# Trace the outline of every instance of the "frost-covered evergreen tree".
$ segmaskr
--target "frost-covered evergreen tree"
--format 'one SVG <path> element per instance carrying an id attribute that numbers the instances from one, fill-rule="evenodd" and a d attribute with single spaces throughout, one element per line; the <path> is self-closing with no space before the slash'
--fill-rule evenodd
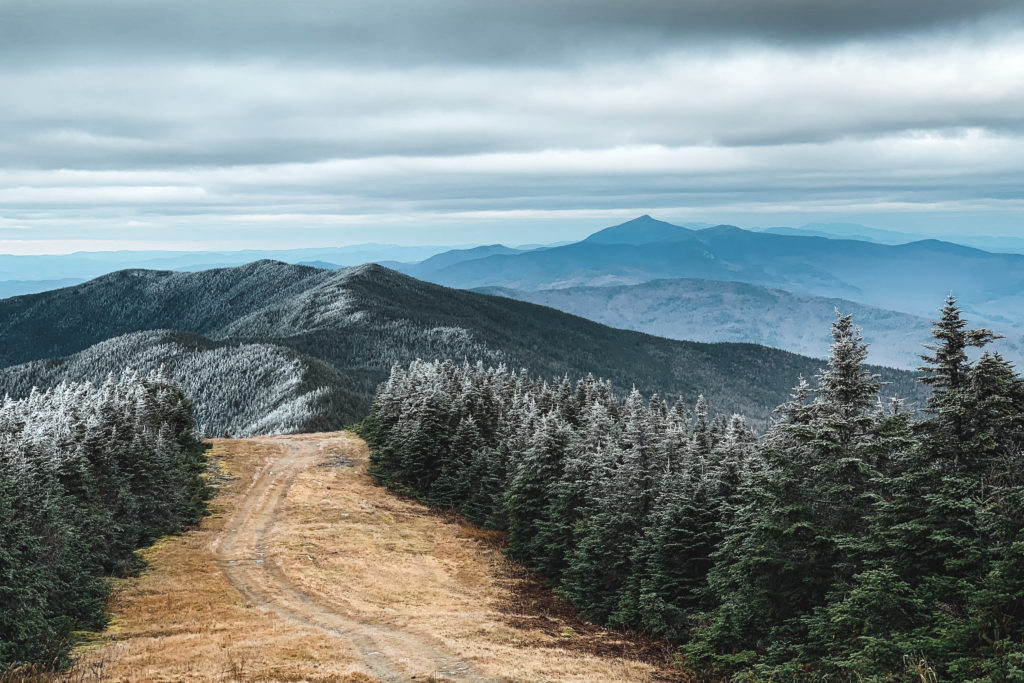
<path id="1" fill-rule="evenodd" d="M 561 415 L 552 411 L 541 419 L 528 447 L 517 463 L 506 494 L 504 507 L 508 520 L 508 540 L 510 553 L 535 570 L 553 572 L 561 565 L 564 549 L 558 546 L 556 540 L 560 534 L 551 517 L 551 490 L 562 475 L 564 455 L 571 446 L 574 435 Z"/>
<path id="2" fill-rule="evenodd" d="M 509 532 L 509 552 L 542 575 L 589 618 L 678 641 L 685 663 L 707 680 L 871 681 L 877 683 L 908 680 L 907 663 L 925 660 L 943 681 L 1024 681 L 1024 379 L 998 354 L 984 353 L 972 364 L 966 350 L 984 347 L 994 336 L 989 330 L 970 330 L 950 298 L 937 325 L 924 379 L 934 390 L 922 414 L 898 398 L 879 399 L 880 381 L 865 368 L 867 348 L 849 316 L 837 315 L 829 361 L 811 384 L 802 378 L 764 437 L 758 438 L 739 416 L 711 415 L 702 395 L 691 412 L 682 401 L 670 408 L 655 396 L 646 402 L 635 390 L 619 397 L 603 379 L 544 382 L 501 368 L 418 362 L 395 370 L 380 390 L 366 425 L 378 477 L 425 500 L 461 509 L 473 519 Z"/>
<path id="3" fill-rule="evenodd" d="M 718 604 L 704 617 L 699 639 L 688 648 L 695 662 L 709 657 L 725 667 L 740 662 L 758 662 L 767 667 L 779 667 L 778 675 L 792 675 L 816 655 L 806 647 L 808 622 L 824 604 L 834 584 L 855 570 L 856 560 L 849 553 L 849 539 L 857 534 L 860 520 L 871 499 L 872 471 L 860 449 L 868 442 L 873 419 L 870 414 L 879 388 L 876 378 L 862 368 L 868 350 L 848 316 L 839 315 L 833 326 L 833 347 L 827 368 L 819 374 L 816 400 L 808 406 L 806 385 L 800 384 L 791 402 L 779 408 L 783 418 L 768 435 L 762 451 L 766 467 L 750 480 L 743 494 L 746 504 L 738 511 L 716 555 L 716 565 L 709 577 L 707 595 Z"/>
<path id="4" fill-rule="evenodd" d="M 108 588 L 101 575 L 126 573 L 140 566 L 134 550 L 200 519 L 208 492 L 201 476 L 205 466 L 202 447 L 195 437 L 190 404 L 160 371 L 144 377 L 130 373 L 119 378 L 109 377 L 100 387 L 89 384 L 62 384 L 46 392 L 34 391 L 21 401 L 5 400 L 0 411 L 0 664 L 33 662 L 58 665 L 66 659 L 74 630 L 101 627 L 105 621 L 104 600 Z"/>

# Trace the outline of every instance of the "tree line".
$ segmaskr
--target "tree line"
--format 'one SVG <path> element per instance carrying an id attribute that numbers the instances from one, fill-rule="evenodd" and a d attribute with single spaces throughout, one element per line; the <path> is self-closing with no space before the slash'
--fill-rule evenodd
<path id="1" fill-rule="evenodd" d="M 826 681 L 1024 681 L 1024 381 L 1004 358 L 981 349 L 997 336 L 987 330 L 969 328 L 952 296 L 935 326 L 920 380 L 932 389 L 926 405 L 909 408 L 897 399 L 881 400 L 879 378 L 866 369 L 867 347 L 849 316 L 836 317 L 831 357 L 812 383 L 801 380 L 764 435 L 757 438 L 739 416 L 711 418 L 702 397 L 695 406 L 667 405 L 656 396 L 645 401 L 636 390 L 619 399 L 604 380 L 544 382 L 504 368 L 430 361 L 395 368 L 378 392 L 363 430 L 373 449 L 372 471 L 383 483 L 436 506 L 459 509 L 475 523 L 506 530 L 509 554 L 548 579 L 556 591 L 596 622 L 643 631 L 678 642 L 683 663 L 706 679 Z"/>
<path id="2" fill-rule="evenodd" d="M 135 550 L 201 519 L 208 496 L 202 474 L 205 469 L 204 447 L 195 436 L 190 401 L 159 371 L 145 377 L 130 373 L 98 384 L 63 383 L 45 392 L 33 391 L 20 401 L 6 398 L 0 406 L 0 667 L 30 663 L 58 667 L 66 663 L 75 630 L 103 628 L 106 618 L 107 576 L 124 576 L 142 566 Z"/>

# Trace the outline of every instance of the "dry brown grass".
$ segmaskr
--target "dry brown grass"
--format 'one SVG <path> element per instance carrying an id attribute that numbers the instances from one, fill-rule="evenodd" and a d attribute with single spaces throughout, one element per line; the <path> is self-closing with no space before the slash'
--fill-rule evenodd
<path id="1" fill-rule="evenodd" d="M 584 624 L 500 553 L 500 535 L 474 528 L 455 517 L 440 515 L 376 486 L 366 473 L 367 448 L 351 434 L 325 434 L 271 439 L 216 441 L 213 453 L 222 472 L 213 514 L 195 531 L 162 541 L 145 553 L 150 568 L 139 577 L 120 581 L 112 605 L 112 627 L 84 652 L 73 674 L 103 661 L 102 681 L 372 681 L 363 644 L 253 603 L 234 588 L 210 544 L 230 531 L 224 523 L 249 492 L 255 477 L 291 446 L 315 452 L 312 466 L 303 467 L 275 509 L 275 523 L 266 536 L 265 559 L 282 581 L 318 607 L 310 619 L 328 610 L 353 624 L 366 625 L 366 638 L 386 639 L 397 667 L 421 672 L 416 680 L 453 680 L 416 657 L 425 652 L 444 652 L 468 663 L 483 677 L 515 681 L 654 681 L 678 676 L 661 664 L 671 653 L 652 641 L 628 637 Z M 325 466 L 334 455 L 349 459 L 354 466 Z M 403 638 L 415 643 L 403 658 Z"/>

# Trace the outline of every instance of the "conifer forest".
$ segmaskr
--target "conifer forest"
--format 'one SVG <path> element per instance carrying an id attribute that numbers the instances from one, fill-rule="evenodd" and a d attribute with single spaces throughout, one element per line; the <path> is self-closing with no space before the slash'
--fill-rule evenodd
<path id="1" fill-rule="evenodd" d="M 680 661 L 705 680 L 842 681 L 1024 681 L 1024 473 L 1024 380 L 999 354 L 984 350 L 995 334 L 971 328 L 950 296 L 923 361 L 921 381 L 932 390 L 925 406 L 879 399 L 880 381 L 864 365 L 868 350 L 849 315 L 836 317 L 828 365 L 810 382 L 801 378 L 764 435 L 755 435 L 740 416 L 710 416 L 703 396 L 692 406 L 631 392 L 620 397 L 601 379 L 543 381 L 506 368 L 446 362 L 417 362 L 392 369 L 361 429 L 372 446 L 374 474 L 390 487 L 438 507 L 457 509 L 477 524 L 507 531 L 508 553 L 544 577 L 556 591 L 594 621 L 660 636 L 678 644 Z"/>
<path id="2" fill-rule="evenodd" d="M 66 664 L 75 631 L 101 629 L 108 618 L 105 601 L 109 586 L 104 577 L 126 575 L 142 568 L 136 550 L 198 521 L 205 510 L 208 490 L 200 475 L 205 469 L 205 448 L 195 435 L 190 402 L 159 371 L 145 377 L 131 373 L 109 378 L 100 385 L 65 383 L 46 391 L 34 391 L 22 400 L 7 399 L 0 407 L 0 672 L 7 663 L 35 663 L 58 668 Z"/>

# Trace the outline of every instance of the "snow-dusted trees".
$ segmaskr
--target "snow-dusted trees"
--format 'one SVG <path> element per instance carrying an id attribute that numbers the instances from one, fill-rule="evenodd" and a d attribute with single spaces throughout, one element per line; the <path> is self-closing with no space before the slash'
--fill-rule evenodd
<path id="1" fill-rule="evenodd" d="M 819 373 L 815 399 L 808 404 L 808 389 L 802 382 L 792 401 L 779 409 L 785 417 L 770 430 L 759 450 L 766 466 L 747 479 L 739 511 L 722 538 L 714 567 L 708 574 L 707 595 L 714 610 L 704 617 L 696 644 L 690 647 L 691 656 L 698 660 L 710 652 L 741 652 L 753 659 L 761 642 L 790 643 L 777 657 L 780 661 L 791 661 L 798 644 L 806 642 L 808 618 L 836 585 L 849 577 L 853 561 L 850 554 L 870 502 L 874 473 L 863 449 L 871 442 L 875 419 L 873 412 L 880 384 L 863 367 L 867 349 L 848 316 L 839 316 L 833 326 L 833 347 L 827 368 Z"/>
<path id="2" fill-rule="evenodd" d="M 133 374 L 106 380 L 102 385 L 62 384 L 47 392 L 34 391 L 22 401 L 4 400 L 0 412 L 0 665 L 21 662 L 59 663 L 67 655 L 73 630 L 101 626 L 104 620 L 105 574 L 123 574 L 140 566 L 134 550 L 199 519 L 208 493 L 201 477 L 205 464 L 202 446 L 195 437 L 190 404 L 161 372 L 143 378 Z"/>
<path id="3" fill-rule="evenodd" d="M 366 427 L 378 476 L 428 502 L 461 509 L 476 521 L 509 530 L 509 551 L 595 620 L 645 631 L 680 642 L 685 663 L 707 680 L 736 680 L 875 681 L 917 680 L 907 663 L 951 681 L 1024 681 L 1024 381 L 999 354 L 985 353 L 972 363 L 966 351 L 983 348 L 995 336 L 987 330 L 970 330 L 951 298 L 937 321 L 923 379 L 933 390 L 928 404 L 908 413 L 899 400 L 881 401 L 877 377 L 864 367 L 868 350 L 848 315 L 834 322 L 832 356 L 813 384 L 801 380 L 764 437 L 757 440 L 741 419 L 710 415 L 702 396 L 691 410 L 632 392 L 618 399 L 608 383 L 588 378 L 572 386 L 565 379 L 549 384 L 501 368 L 421 362 L 395 370 L 378 394 Z"/>
<path id="4" fill-rule="evenodd" d="M 36 361 L 17 367 L 0 370 L 0 396 L 7 393 L 16 398 L 26 397 L 34 386 L 51 388 L 63 381 L 102 383 L 113 368 L 131 367 L 144 374 L 164 367 L 167 375 L 192 401 L 197 426 L 205 436 L 245 437 L 264 434 L 327 431 L 342 428 L 346 416 L 365 414 L 366 401 L 351 378 L 324 363 L 272 342 L 211 341 L 195 335 L 164 330 L 134 333 L 110 339 L 70 357 Z"/>
<path id="5" fill-rule="evenodd" d="M 460 509 L 476 522 L 508 530 L 509 553 L 543 575 L 591 617 L 674 637 L 686 631 L 688 611 L 700 602 L 698 591 L 711 564 L 710 556 L 722 532 L 720 521 L 729 517 L 754 456 L 756 441 L 739 416 L 726 426 L 713 424 L 702 397 L 693 412 L 681 404 L 670 408 L 655 396 L 647 403 L 636 390 L 619 400 L 608 383 L 589 376 L 573 385 L 566 377 L 549 384 L 506 369 L 442 362 L 416 362 L 405 368 L 396 366 L 379 390 L 363 430 L 374 450 L 373 472 L 391 487 L 412 493 L 432 505 Z"/>

